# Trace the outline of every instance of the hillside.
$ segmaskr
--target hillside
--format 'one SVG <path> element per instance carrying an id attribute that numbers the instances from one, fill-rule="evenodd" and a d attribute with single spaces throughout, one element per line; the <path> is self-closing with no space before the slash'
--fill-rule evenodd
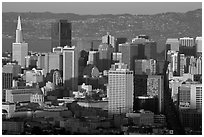
<path id="1" fill-rule="evenodd" d="M 52 13 L 48 12 L 40 13 L 34 13 L 30 12 L 26 13 L 15 13 L 11 12 L 7 13 L 2 13 L 2 29 L 3 37 L 15 37 L 15 32 L 17 21 L 17 16 L 20 15 L 22 19 L 22 25 L 25 39 L 39 39 L 37 38 L 46 39 L 50 39 L 50 33 L 51 23 L 56 21 L 60 19 L 66 19 L 72 22 L 72 32 L 73 40 L 84 38 L 101 38 L 107 31 L 116 37 L 126 37 L 130 39 L 140 34 L 144 34 L 149 35 L 151 39 L 155 40 L 161 48 L 157 51 L 162 51 L 167 37 L 182 37 L 187 36 L 194 37 L 202 35 L 202 9 L 196 9 L 198 10 L 191 11 L 184 13 L 177 13 L 171 12 L 152 15 L 133 15 L 129 14 L 113 15 L 109 14 L 103 15 L 80 15 L 69 13 Z"/>

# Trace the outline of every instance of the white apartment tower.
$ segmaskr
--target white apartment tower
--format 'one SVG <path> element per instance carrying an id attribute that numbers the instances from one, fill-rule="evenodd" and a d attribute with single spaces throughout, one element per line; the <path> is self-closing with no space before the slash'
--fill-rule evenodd
<path id="1" fill-rule="evenodd" d="M 133 79 L 133 71 L 129 71 L 131 70 L 127 69 L 127 65 L 126 65 L 122 63 L 115 63 L 111 68 L 109 71 L 108 76 L 108 111 L 109 115 L 125 113 L 132 112 L 133 110 L 133 92 L 134 88 Z"/>
<path id="2" fill-rule="evenodd" d="M 28 54 L 28 43 L 26 43 L 23 41 L 23 37 L 22 32 L 21 23 L 20 16 L 18 16 L 18 22 L 16 32 L 16 39 L 15 43 L 12 43 L 12 52 L 13 54 L 12 59 L 13 61 L 17 61 L 19 65 L 23 68 L 25 68 L 25 58 Z"/>
<path id="3" fill-rule="evenodd" d="M 78 50 L 75 46 L 71 47 L 65 46 L 63 49 L 63 84 L 67 87 L 68 87 L 72 90 L 78 90 L 78 79 L 77 81 L 78 75 Z"/>

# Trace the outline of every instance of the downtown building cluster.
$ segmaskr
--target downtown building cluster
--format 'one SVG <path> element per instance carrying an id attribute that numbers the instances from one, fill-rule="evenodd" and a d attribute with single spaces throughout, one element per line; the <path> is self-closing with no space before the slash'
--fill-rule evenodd
<path id="1" fill-rule="evenodd" d="M 20 17 L 18 17 L 18 21 L 16 33 L 16 40 L 12 45 L 12 61 L 4 65 L 2 69 L 2 82 L 3 92 L 2 96 L 3 104 L 3 131 L 7 131 L 11 134 L 27 133 L 36 134 L 34 123 L 38 123 L 37 129 L 47 134 L 54 134 L 50 128 L 49 131 L 41 125 L 45 121 L 49 121 L 53 127 L 58 127 L 56 130 L 62 134 L 182 134 L 178 129 L 186 129 L 184 133 L 201 134 L 201 129 L 202 105 L 202 41 L 201 37 L 193 38 L 184 37 L 179 39 L 175 38 L 167 39 L 166 43 L 165 60 L 158 60 L 157 53 L 157 43 L 145 35 L 139 35 L 129 41 L 125 38 L 116 38 L 108 33 L 99 40 L 83 41 L 79 41 L 77 45 L 73 45 L 71 35 L 72 31 L 71 24 L 66 19 L 52 24 L 51 35 L 51 52 L 45 53 L 32 52 L 28 51 L 28 43 L 24 42 Z M 22 119 L 26 117 L 31 119 L 29 124 L 32 128 L 21 126 L 28 124 Z M 178 121 L 174 123 L 171 119 L 171 114 L 175 116 Z M 12 129 L 11 122 L 19 129 Z M 173 107 L 177 111 L 172 111 Z"/>

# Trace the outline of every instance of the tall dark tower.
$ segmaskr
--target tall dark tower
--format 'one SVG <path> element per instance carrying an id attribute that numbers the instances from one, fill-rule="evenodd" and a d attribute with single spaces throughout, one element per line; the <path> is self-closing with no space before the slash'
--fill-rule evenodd
<path id="1" fill-rule="evenodd" d="M 71 32 L 72 34 L 71 27 L 71 23 L 70 23 L 66 20 L 59 20 L 59 22 L 53 23 L 51 27 L 51 45 L 52 47 L 50 48 L 59 47 L 57 46 L 63 47 L 67 45 L 67 46 L 71 46 Z"/>

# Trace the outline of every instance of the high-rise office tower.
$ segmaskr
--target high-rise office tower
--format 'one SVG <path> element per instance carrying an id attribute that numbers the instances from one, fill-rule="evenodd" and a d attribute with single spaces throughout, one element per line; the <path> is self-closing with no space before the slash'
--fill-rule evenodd
<path id="1" fill-rule="evenodd" d="M 184 54 L 179 54 L 179 72 L 180 70 L 179 75 L 182 76 L 183 76 L 184 72 L 185 56 Z"/>
<path id="2" fill-rule="evenodd" d="M 108 31 L 107 34 L 108 35 L 103 36 L 102 39 L 102 43 L 108 44 L 112 46 L 114 49 L 115 47 L 115 40 L 114 36 L 111 36 Z"/>
<path id="3" fill-rule="evenodd" d="M 13 87 L 13 79 L 18 77 L 19 74 L 21 74 L 21 66 L 14 63 L 7 63 L 7 64 L 3 66 L 2 71 L 2 87 L 3 89 L 7 89 Z"/>
<path id="4" fill-rule="evenodd" d="M 59 20 L 59 22 L 53 23 L 51 27 L 51 45 L 52 45 L 51 49 L 55 47 L 59 47 L 57 46 L 63 47 L 67 45 L 67 46 L 71 46 L 71 35 L 72 37 L 71 33 L 72 33 L 71 27 L 71 23 L 70 23 L 66 20 Z"/>
<path id="5" fill-rule="evenodd" d="M 39 54 L 37 57 L 37 69 L 44 69 L 45 67 L 45 54 Z"/>
<path id="6" fill-rule="evenodd" d="M 191 91 L 190 98 L 191 96 L 190 104 L 190 108 L 193 109 L 198 109 L 202 110 L 202 84 L 191 84 Z"/>
<path id="7" fill-rule="evenodd" d="M 122 54 L 122 62 L 126 64 L 127 64 L 127 65 L 130 70 L 134 70 L 134 66 L 135 62 L 134 64 L 136 57 L 137 59 L 138 53 L 138 45 L 133 43 L 125 43 L 123 44 L 119 44 L 119 52 L 123 53 Z"/>
<path id="8" fill-rule="evenodd" d="M 134 99 L 138 96 L 147 96 L 147 81 L 148 75 L 140 75 L 142 74 L 139 75 L 135 74 L 134 77 Z"/>
<path id="9" fill-rule="evenodd" d="M 189 72 L 188 70 L 189 73 L 195 75 L 193 74 L 197 74 L 196 63 L 196 58 L 193 56 L 192 56 L 188 59 L 190 59 L 189 62 L 188 66 Z"/>
<path id="10" fill-rule="evenodd" d="M 102 43 L 102 44 L 99 45 L 99 50 L 98 48 L 99 52 L 99 71 L 101 72 L 105 70 L 109 70 L 111 66 L 112 55 L 113 51 L 113 47 L 111 45 Z"/>
<path id="11" fill-rule="evenodd" d="M 127 69 L 127 65 L 126 65 L 122 63 L 115 63 L 111 68 L 108 73 L 108 111 L 109 115 L 115 114 L 126 113 L 133 111 L 133 93 L 134 89 L 133 80 L 133 71 L 129 71 L 131 70 Z"/>
<path id="12" fill-rule="evenodd" d="M 153 41 L 149 41 L 145 42 L 145 48 L 144 55 L 146 59 L 155 59 L 156 61 L 157 57 L 157 43 Z M 138 52 L 141 53 L 139 52 L 144 52 L 139 50 Z"/>
<path id="13" fill-rule="evenodd" d="M 165 61 L 163 60 L 157 60 L 156 63 L 156 74 L 159 75 L 163 73 L 164 65 L 165 67 Z"/>
<path id="14" fill-rule="evenodd" d="M 149 51 L 150 47 L 147 48 L 146 46 L 146 42 L 150 42 L 148 41 L 150 40 L 140 37 L 140 39 L 138 35 L 136 38 L 132 39 L 132 44 L 134 44 L 138 47 L 137 54 L 136 58 L 139 59 L 146 59 L 147 58 L 145 54 L 149 54 Z"/>
<path id="15" fill-rule="evenodd" d="M 116 41 L 115 45 L 114 52 L 118 52 L 119 50 L 119 44 L 122 44 L 127 42 L 127 38 L 119 37 L 121 38 L 117 38 Z"/>
<path id="16" fill-rule="evenodd" d="M 135 74 L 138 75 L 146 74 L 147 75 L 152 75 L 156 74 L 156 60 L 152 59 L 147 60 L 145 59 L 141 59 L 137 60 L 136 58 L 135 63 Z"/>
<path id="17" fill-rule="evenodd" d="M 44 62 L 44 70 L 46 76 L 48 72 L 49 74 L 49 53 L 45 53 Z"/>
<path id="18" fill-rule="evenodd" d="M 203 75 L 202 74 L 202 57 L 198 57 L 200 58 L 197 58 L 196 63 L 197 74 Z"/>
<path id="19" fill-rule="evenodd" d="M 17 61 L 19 65 L 23 68 L 25 68 L 25 56 L 29 55 L 28 54 L 28 43 L 25 43 L 23 40 L 23 36 L 22 32 L 21 21 L 20 16 L 18 16 L 18 22 L 16 32 L 16 39 L 15 43 L 12 43 L 12 52 L 13 54 L 12 59 L 13 61 Z"/>
<path id="20" fill-rule="evenodd" d="M 55 52 L 53 53 L 49 53 L 49 64 L 48 71 L 50 74 L 51 70 L 57 70 L 55 69 L 59 70 L 62 70 L 63 68 L 63 57 L 62 53 L 59 53 Z"/>
<path id="21" fill-rule="evenodd" d="M 196 37 L 195 41 L 196 47 L 196 52 L 200 54 L 202 53 L 202 37 Z"/>
<path id="22" fill-rule="evenodd" d="M 162 113 L 164 110 L 164 86 L 163 82 L 164 84 L 164 80 L 163 76 L 159 75 L 149 75 L 147 79 L 147 94 L 148 96 L 157 97 L 158 99 L 159 104 L 158 109 L 159 113 Z"/>
<path id="23" fill-rule="evenodd" d="M 146 59 L 145 53 L 146 47 L 147 46 L 143 43 L 139 43 L 137 44 L 138 48 L 138 54 L 136 58 L 139 59 Z"/>
<path id="24" fill-rule="evenodd" d="M 147 65 L 146 60 L 141 60 L 143 59 L 137 60 L 136 58 L 135 63 L 135 73 L 136 75 L 141 74 L 139 75 L 146 74 L 146 69 Z"/>
<path id="25" fill-rule="evenodd" d="M 37 66 L 37 61 L 38 57 L 34 55 L 29 55 L 25 57 L 25 67 L 28 68 L 36 68 Z"/>
<path id="26" fill-rule="evenodd" d="M 178 95 L 179 101 L 179 108 L 192 109 L 202 109 L 202 84 L 196 83 L 185 83 L 187 84 L 182 84 L 179 88 L 179 97 Z"/>
<path id="27" fill-rule="evenodd" d="M 97 68 L 98 66 L 99 56 L 99 52 L 97 51 L 89 51 L 89 54 L 87 64 L 91 64 L 96 66 Z"/>
<path id="28" fill-rule="evenodd" d="M 72 90 L 77 90 L 78 88 L 78 61 L 79 55 L 77 47 L 74 46 L 72 47 L 65 46 L 63 49 L 63 83 L 64 85 Z"/>
<path id="29" fill-rule="evenodd" d="M 182 65 L 183 63 L 183 61 L 181 65 L 180 63 L 180 57 L 179 52 L 169 50 L 167 53 L 167 61 L 171 62 L 169 64 L 169 71 L 173 73 L 175 75 L 179 75 L 180 73 L 180 65 L 184 66 Z M 184 55 L 182 53 L 181 60 L 184 61 L 183 58 Z"/>
<path id="30" fill-rule="evenodd" d="M 168 38 L 166 41 L 166 47 L 167 49 L 165 50 L 179 51 L 179 42 L 178 38 Z M 169 46 L 169 47 L 168 48 L 168 46 Z"/>
<path id="31" fill-rule="evenodd" d="M 118 52 L 113 52 L 113 53 L 112 57 L 113 55 L 112 61 L 115 63 L 122 63 L 122 53 Z"/>
<path id="32" fill-rule="evenodd" d="M 129 43 L 119 44 L 119 52 L 123 53 L 122 54 L 122 62 L 126 64 L 127 64 L 129 69 L 134 71 L 135 63 L 135 59 L 156 59 L 157 57 L 157 49 L 156 42 L 152 41 L 149 41 L 148 39 L 136 37 L 132 41 L 132 43 Z"/>
<path id="33" fill-rule="evenodd" d="M 173 74 L 175 76 L 183 76 L 184 72 L 187 72 L 185 71 L 186 67 L 186 61 L 185 56 L 184 54 L 180 54 L 179 52 L 169 50 L 167 53 L 166 59 L 169 63 L 168 68 L 171 74 Z"/>
<path id="34" fill-rule="evenodd" d="M 79 80 L 78 78 L 78 84 L 83 84 L 83 72 L 85 68 L 87 65 L 89 54 L 90 53 L 84 50 L 80 50 L 82 49 L 78 47 L 79 49 L 77 50 L 81 52 L 77 53 L 79 54 L 78 65 L 78 76 Z"/>
<path id="35" fill-rule="evenodd" d="M 176 53 L 172 55 L 172 62 L 171 60 L 172 66 L 172 72 L 175 72 L 175 74 L 178 74 L 178 57 L 179 53 L 177 51 Z"/>

